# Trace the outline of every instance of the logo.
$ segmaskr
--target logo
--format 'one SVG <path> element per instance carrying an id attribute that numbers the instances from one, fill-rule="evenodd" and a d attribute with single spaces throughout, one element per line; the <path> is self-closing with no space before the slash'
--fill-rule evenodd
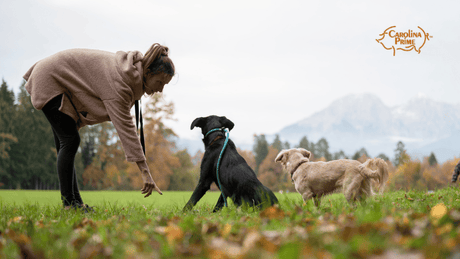
<path id="1" fill-rule="evenodd" d="M 395 56 L 396 50 L 409 51 L 415 50 L 414 51 L 420 54 L 422 48 L 430 38 L 434 37 L 425 32 L 422 28 L 418 26 L 418 29 L 413 30 L 409 29 L 405 31 L 396 29 L 396 26 L 391 26 L 385 30 L 381 35 L 380 33 L 381 38 L 375 40 L 379 43 L 387 50 L 393 50 L 393 56 Z"/>

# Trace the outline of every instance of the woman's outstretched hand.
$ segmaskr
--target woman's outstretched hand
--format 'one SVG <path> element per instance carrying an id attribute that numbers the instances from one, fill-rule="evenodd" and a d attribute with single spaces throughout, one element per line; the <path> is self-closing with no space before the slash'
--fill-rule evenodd
<path id="1" fill-rule="evenodd" d="M 142 194 L 147 194 L 143 197 L 145 198 L 151 195 L 154 189 L 156 191 L 161 195 L 162 195 L 162 192 L 161 191 L 153 180 L 151 175 L 149 171 L 145 169 L 144 168 L 141 172 L 144 183 L 144 185 L 142 189 L 141 190 Z"/>

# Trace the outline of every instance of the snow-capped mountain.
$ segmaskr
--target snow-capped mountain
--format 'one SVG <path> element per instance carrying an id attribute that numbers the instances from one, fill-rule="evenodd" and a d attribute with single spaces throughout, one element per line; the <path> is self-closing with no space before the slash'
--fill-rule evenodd
<path id="1" fill-rule="evenodd" d="M 409 153 L 418 158 L 429 155 L 431 151 L 435 152 L 438 160 L 443 161 L 460 155 L 460 105 L 455 105 L 434 101 L 423 95 L 416 96 L 403 105 L 395 107 L 387 107 L 377 96 L 370 94 L 361 94 L 359 95 L 349 95 L 335 101 L 327 108 L 281 130 L 279 134 L 282 139 L 296 145 L 303 136 L 307 136 L 308 140 L 316 142 L 321 136 L 326 138 L 330 146 L 330 150 L 334 152 L 341 149 L 351 155 L 364 146 L 373 157 L 383 152 L 391 158 L 394 154 L 394 150 L 398 141 L 403 141 Z M 437 154 L 436 150 L 427 150 L 430 146 L 442 152 Z"/>
<path id="2" fill-rule="evenodd" d="M 323 137 L 328 141 L 331 153 L 342 150 L 350 156 L 363 147 L 374 157 L 382 153 L 393 159 L 397 142 L 402 141 L 410 155 L 414 158 L 422 159 L 434 152 L 439 163 L 460 156 L 460 104 L 450 104 L 435 101 L 423 95 L 416 96 L 403 105 L 388 108 L 377 96 L 370 94 L 360 94 L 358 95 L 349 95 L 334 101 L 326 108 L 294 124 L 285 127 L 278 134 L 283 142 L 288 141 L 292 147 L 297 146 L 302 136 L 307 136 L 308 140 L 316 142 Z M 178 139 L 178 147 L 187 148 L 193 154 L 198 150 L 204 151 L 201 139 L 192 140 Z M 252 143 L 237 143 L 238 147 L 245 149 L 252 149 Z M 270 144 L 273 140 L 275 135 L 266 135 Z"/>

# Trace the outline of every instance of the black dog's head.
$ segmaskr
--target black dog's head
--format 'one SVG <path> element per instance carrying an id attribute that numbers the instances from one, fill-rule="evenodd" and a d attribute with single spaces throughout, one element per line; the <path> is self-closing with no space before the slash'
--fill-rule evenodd
<path id="1" fill-rule="evenodd" d="M 228 128 L 230 132 L 233 128 L 235 124 L 224 116 L 218 117 L 220 116 L 210 115 L 212 116 L 205 117 L 201 117 L 197 118 L 192 122 L 191 127 L 191 131 L 195 127 L 200 127 L 202 130 L 202 134 L 205 135 L 211 130 L 217 128 Z"/>

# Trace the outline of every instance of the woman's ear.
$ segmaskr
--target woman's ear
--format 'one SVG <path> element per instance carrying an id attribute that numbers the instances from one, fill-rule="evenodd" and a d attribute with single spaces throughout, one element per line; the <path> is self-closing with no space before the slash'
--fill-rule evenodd
<path id="1" fill-rule="evenodd" d="M 222 117 L 220 117 L 220 121 L 222 125 L 223 127 L 224 125 L 224 127 L 229 129 L 229 131 L 233 129 L 234 125 L 235 124 L 224 116 Z"/>
<path id="2" fill-rule="evenodd" d="M 201 117 L 196 118 L 193 122 L 192 122 L 190 130 L 191 129 L 192 131 L 194 127 L 198 127 L 202 128 L 203 126 L 203 125 L 205 118 Z"/>

